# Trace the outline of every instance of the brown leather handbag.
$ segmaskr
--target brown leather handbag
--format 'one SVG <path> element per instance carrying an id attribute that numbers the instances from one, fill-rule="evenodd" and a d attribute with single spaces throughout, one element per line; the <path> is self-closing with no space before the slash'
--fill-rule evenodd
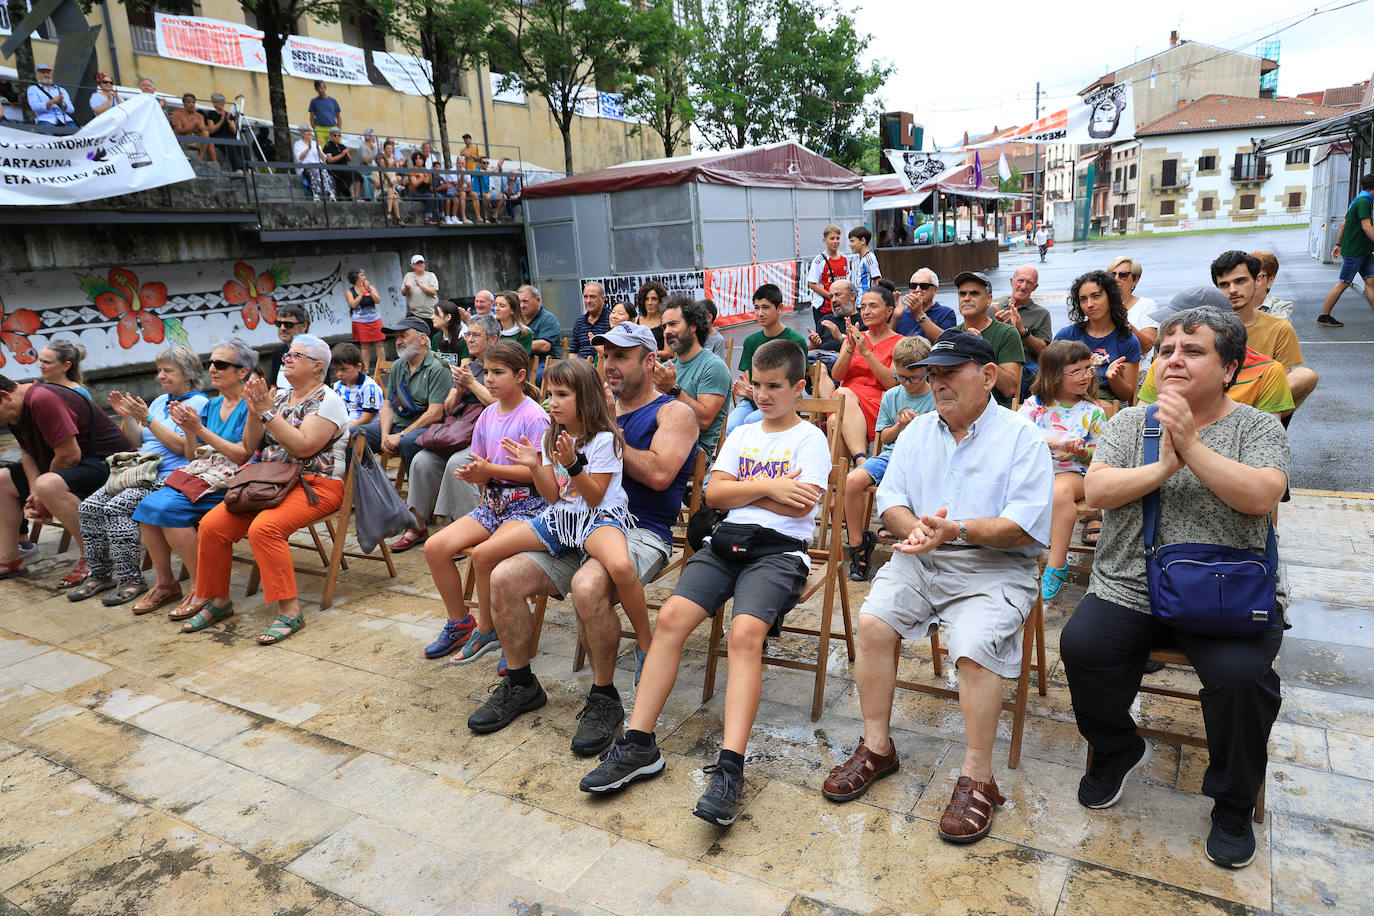
<path id="1" fill-rule="evenodd" d="M 249 516 L 281 505 L 290 491 L 298 482 L 305 489 L 309 505 L 318 505 L 319 498 L 309 483 L 301 476 L 302 464 L 295 462 L 257 462 L 244 467 L 228 482 L 223 503 L 227 511 L 238 515 Z"/>

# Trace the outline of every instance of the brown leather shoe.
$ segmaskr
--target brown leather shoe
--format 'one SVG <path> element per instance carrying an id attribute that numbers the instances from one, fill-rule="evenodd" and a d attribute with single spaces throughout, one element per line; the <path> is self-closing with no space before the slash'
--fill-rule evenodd
<path id="1" fill-rule="evenodd" d="M 822 787 L 822 794 L 831 801 L 844 802 L 856 799 L 865 794 L 874 782 L 899 770 L 899 762 L 894 743 L 891 753 L 887 755 L 874 754 L 861 736 L 859 744 L 851 758 L 843 764 L 833 768 Z"/>
<path id="2" fill-rule="evenodd" d="M 941 818 L 938 831 L 940 837 L 950 842 L 964 844 L 976 842 L 986 836 L 990 831 L 996 806 L 1005 804 L 1006 800 L 998 790 L 995 779 L 985 782 L 975 781 L 966 776 L 959 776 L 951 800 Z"/>

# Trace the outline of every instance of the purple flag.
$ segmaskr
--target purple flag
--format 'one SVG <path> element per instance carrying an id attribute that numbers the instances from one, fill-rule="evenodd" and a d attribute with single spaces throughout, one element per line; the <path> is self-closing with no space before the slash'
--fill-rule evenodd
<path id="1" fill-rule="evenodd" d="M 975 160 L 973 166 L 974 188 L 980 188 L 983 182 L 983 173 L 979 153 L 975 151 Z"/>

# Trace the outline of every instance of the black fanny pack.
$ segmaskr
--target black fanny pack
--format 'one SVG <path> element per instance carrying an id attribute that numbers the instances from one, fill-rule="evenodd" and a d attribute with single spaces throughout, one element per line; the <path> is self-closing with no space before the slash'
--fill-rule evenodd
<path id="1" fill-rule="evenodd" d="M 710 535 L 709 546 L 716 556 L 727 561 L 739 563 L 750 562 L 770 555 L 807 550 L 807 545 L 804 541 L 786 536 L 760 525 L 721 522 Z"/>

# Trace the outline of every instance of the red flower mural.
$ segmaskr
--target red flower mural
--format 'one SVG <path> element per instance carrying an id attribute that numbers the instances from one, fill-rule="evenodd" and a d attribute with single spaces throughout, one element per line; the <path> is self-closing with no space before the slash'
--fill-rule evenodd
<path id="1" fill-rule="evenodd" d="M 3 300 L 0 300 L 0 315 L 3 319 L 0 323 L 0 342 L 12 352 L 16 360 L 22 364 L 31 364 L 37 361 L 38 354 L 27 337 L 39 329 L 41 322 L 40 316 L 34 311 L 27 309 L 20 309 L 9 315 L 5 315 Z M 2 350 L 0 350 L 0 366 L 4 365 L 6 361 Z"/>
<path id="2" fill-rule="evenodd" d="M 225 300 L 231 305 L 240 305 L 242 318 L 246 327 L 253 330 L 261 319 L 269 324 L 276 323 L 277 304 L 270 294 L 277 288 L 277 276 L 270 270 L 254 276 L 253 268 L 244 262 L 237 262 L 234 266 L 235 279 L 225 283 L 222 290 Z"/>
<path id="3" fill-rule="evenodd" d="M 138 341 L 140 331 L 145 341 L 156 344 L 164 342 L 165 331 L 163 320 L 152 312 L 167 302 L 167 288 L 163 282 L 151 282 L 139 286 L 137 277 L 133 272 L 120 268 L 111 268 L 108 275 L 108 289 L 96 294 L 93 301 L 95 305 L 106 318 L 118 318 L 117 328 L 120 345 L 127 350 Z"/>

